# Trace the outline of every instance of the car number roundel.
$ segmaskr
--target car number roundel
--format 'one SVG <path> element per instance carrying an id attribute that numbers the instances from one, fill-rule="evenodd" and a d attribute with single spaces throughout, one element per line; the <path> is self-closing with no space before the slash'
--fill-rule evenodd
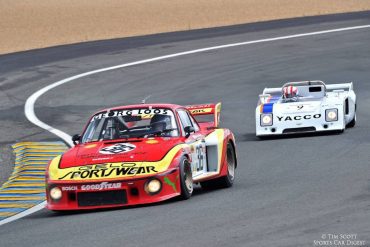
<path id="1" fill-rule="evenodd" d="M 106 147 L 100 150 L 99 153 L 104 154 L 116 154 L 128 152 L 133 150 L 137 147 L 135 145 L 128 143 L 119 143 L 109 146 Z"/>

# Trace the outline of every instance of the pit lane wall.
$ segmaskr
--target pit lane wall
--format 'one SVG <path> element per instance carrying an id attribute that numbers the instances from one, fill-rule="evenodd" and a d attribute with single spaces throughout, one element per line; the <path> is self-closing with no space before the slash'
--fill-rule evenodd
<path id="1" fill-rule="evenodd" d="M 370 10 L 370 0 L 223 0 L 157 0 L 153 1 L 141 0 L 57 0 L 42 1 L 38 0 L 25 0 L 21 1 L 7 0 L 0 0 L 0 54 L 59 45 L 99 40 L 127 37 L 167 32 L 180 31 L 248 23 L 297 17 Z"/>
<path id="2" fill-rule="evenodd" d="M 15 154 L 15 164 L 13 172 L 9 178 L 0 188 L 0 222 L 5 219 L 13 216 L 37 205 L 45 201 L 45 167 L 52 158 L 63 153 L 67 150 L 67 146 L 62 142 L 23 142 L 12 145 L 13 150 Z"/>

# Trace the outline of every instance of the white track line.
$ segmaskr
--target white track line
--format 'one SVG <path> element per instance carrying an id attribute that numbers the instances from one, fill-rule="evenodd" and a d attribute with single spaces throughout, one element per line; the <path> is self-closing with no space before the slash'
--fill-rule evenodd
<path id="1" fill-rule="evenodd" d="M 149 63 L 151 62 L 164 60 L 176 57 L 215 50 L 227 48 L 247 45 L 268 42 L 290 39 L 302 37 L 312 36 L 331 33 L 362 29 L 370 28 L 370 25 L 363 25 L 361 26 L 356 26 L 313 32 L 284 36 L 237 43 L 233 43 L 224 45 L 209 47 L 198 49 L 177 53 L 132 62 L 104 68 L 87 72 L 70 77 L 64 79 L 53 83 L 37 91 L 28 98 L 25 104 L 25 108 L 24 109 L 27 119 L 35 125 L 52 133 L 64 140 L 68 145 L 73 146 L 70 135 L 47 124 L 38 119 L 34 111 L 35 104 L 38 98 L 50 90 L 59 86 L 78 79 L 84 77 L 102 72 L 109 71 L 132 66 Z M 6 219 L 0 222 L 0 225 L 10 222 L 42 209 L 45 201 L 29 210 L 15 216 Z"/>
<path id="2" fill-rule="evenodd" d="M 33 207 L 21 212 L 17 214 L 0 221 L 0 226 L 5 224 L 16 220 L 24 217 L 28 215 L 38 211 L 44 208 L 46 204 L 46 201 L 43 202 Z"/>

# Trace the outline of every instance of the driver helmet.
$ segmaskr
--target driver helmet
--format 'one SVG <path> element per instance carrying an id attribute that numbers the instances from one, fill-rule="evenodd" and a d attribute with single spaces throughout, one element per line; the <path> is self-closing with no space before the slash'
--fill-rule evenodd
<path id="1" fill-rule="evenodd" d="M 152 117 L 150 124 L 154 129 L 159 130 L 165 130 L 171 128 L 171 117 L 168 115 L 157 114 Z"/>
<path id="2" fill-rule="evenodd" d="M 283 88 L 283 94 L 284 98 L 293 98 L 297 96 L 298 94 L 298 88 L 294 86 L 287 86 Z"/>

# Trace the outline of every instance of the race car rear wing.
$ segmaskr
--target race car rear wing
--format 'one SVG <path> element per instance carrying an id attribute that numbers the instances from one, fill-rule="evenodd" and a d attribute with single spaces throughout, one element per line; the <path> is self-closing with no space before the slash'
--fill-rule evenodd
<path id="1" fill-rule="evenodd" d="M 281 95 L 282 93 L 282 88 L 265 88 L 263 92 L 263 95 Z"/>
<path id="2" fill-rule="evenodd" d="M 350 91 L 353 90 L 353 83 L 351 82 L 349 83 L 330 84 L 326 84 L 325 87 L 326 91 L 328 92 L 332 92 L 336 90 Z M 282 88 L 265 88 L 262 95 L 281 95 L 282 93 Z"/>
<path id="3" fill-rule="evenodd" d="M 189 105 L 184 107 L 192 114 L 192 115 L 197 121 L 200 125 L 204 124 L 211 125 L 208 127 L 217 127 L 219 126 L 221 107 L 221 102 L 214 104 Z M 205 121 L 204 115 L 205 116 L 213 116 L 212 120 L 211 121 L 207 120 Z"/>
<path id="4" fill-rule="evenodd" d="M 345 91 L 349 91 L 353 90 L 353 83 L 351 82 L 349 83 L 332 84 L 326 85 L 326 90 L 330 92 L 330 91 L 341 90 Z"/>

